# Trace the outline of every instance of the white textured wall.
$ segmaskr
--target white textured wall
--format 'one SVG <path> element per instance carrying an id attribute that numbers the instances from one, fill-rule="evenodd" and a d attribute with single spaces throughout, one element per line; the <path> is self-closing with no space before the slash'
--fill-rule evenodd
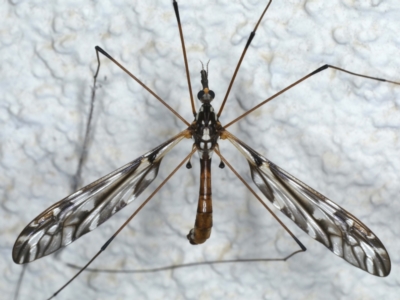
<path id="1" fill-rule="evenodd" d="M 84 273 L 56 299 L 327 299 L 395 299 L 399 290 L 400 178 L 400 86 L 361 79 L 327 70 L 283 95 L 231 128 L 232 132 L 277 164 L 347 209 L 368 225 L 379 237 L 391 255 L 393 272 L 386 278 L 377 278 L 353 267 L 335 256 L 305 234 L 280 213 L 283 220 L 298 236 L 309 250 L 284 263 L 256 263 L 203 266 L 149 274 L 114 274 Z M 15 1 L 0 3 L 0 116 L 1 270 L 0 291 L 3 299 L 12 299 L 22 267 L 12 263 L 11 250 L 15 239 L 26 224 L 44 209 L 71 192 L 71 179 L 76 170 L 89 105 L 92 77 L 96 64 L 94 45 L 100 45 L 119 60 L 187 119 L 191 119 L 179 38 L 171 1 L 77 1 Z M 275 0 L 261 25 L 239 73 L 227 107 L 221 120 L 225 123 L 302 76 L 327 63 L 361 73 L 400 81 L 400 4 L 398 0 L 331 1 Z M 198 166 L 195 160 L 193 170 L 182 169 L 92 266 L 119 270 L 152 267 L 209 260 L 285 256 L 298 247 L 227 169 L 221 171 L 214 162 L 214 227 L 211 239 L 202 246 L 190 246 L 185 236 L 194 223 L 198 185 Z M 102 57 L 101 88 L 98 92 L 89 157 L 82 171 L 85 185 L 146 152 L 184 128 L 182 123 L 118 69 Z M 219 105 L 246 40 L 267 1 L 181 1 L 180 10 L 194 90 L 199 90 L 200 61 L 210 60 L 210 86 L 217 94 L 215 106 Z M 29 264 L 23 280 L 19 299 L 45 299 L 75 273 L 61 261 L 85 264 L 150 191 L 98 229 L 66 248 L 58 257 L 50 256 Z M 190 149 L 191 142 L 185 141 L 164 162 L 159 177 L 150 189 L 154 188 Z M 221 143 L 222 151 L 249 180 L 246 163 L 230 146 Z"/>

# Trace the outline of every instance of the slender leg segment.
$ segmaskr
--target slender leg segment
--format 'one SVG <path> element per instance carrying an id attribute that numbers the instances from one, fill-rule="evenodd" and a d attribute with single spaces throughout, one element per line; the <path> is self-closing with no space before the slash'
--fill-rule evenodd
<path id="1" fill-rule="evenodd" d="M 188 126 L 191 124 L 188 122 L 177 112 L 160 97 L 135 76 L 130 72 L 123 66 L 104 50 L 101 47 L 97 46 L 95 47 L 98 63 L 98 67 L 96 73 L 94 77 L 94 82 L 96 82 L 96 78 L 97 78 L 100 66 L 99 52 L 108 58 L 139 84 L 153 96 L 159 101 L 167 108 L 185 124 Z"/>
<path id="2" fill-rule="evenodd" d="M 352 72 L 335 66 L 326 64 L 298 80 L 280 91 L 247 111 L 241 115 L 224 126 L 224 128 L 227 128 L 262 106 L 288 90 L 299 84 L 307 79 L 320 72 L 330 68 L 355 76 L 383 82 L 386 82 L 398 85 L 400 85 L 400 82 L 397 82 L 376 77 L 369 76 L 357 73 Z"/>
<path id="3" fill-rule="evenodd" d="M 187 82 L 188 84 L 189 94 L 191 101 L 192 112 L 194 116 L 196 116 L 196 112 L 191 83 L 189 69 L 186 52 L 186 50 L 182 28 L 180 20 L 179 12 L 178 3 L 174 0 L 173 5 L 178 25 L 179 32 L 181 43 L 184 59 L 185 67 Z"/>
<path id="4" fill-rule="evenodd" d="M 211 159 L 209 156 L 208 158 L 200 159 L 200 187 L 199 194 L 198 205 L 195 223 L 194 228 L 190 230 L 190 231 L 187 237 L 191 244 L 195 245 L 204 243 L 211 235 L 212 221 L 212 199 L 211 176 Z"/>
<path id="5" fill-rule="evenodd" d="M 306 248 L 300 241 L 289 229 L 276 215 L 266 204 L 257 194 L 243 178 L 233 167 L 222 155 L 219 151 L 220 150 L 214 150 L 221 159 L 246 187 L 255 197 L 268 211 L 272 216 L 285 230 L 294 240 L 298 245 L 298 246 L 302 249 L 298 251 L 304 252 L 307 250 Z"/>
<path id="6" fill-rule="evenodd" d="M 189 158 L 196 150 L 192 150 L 180 163 L 163 181 L 150 195 L 137 209 L 120 227 L 111 237 L 101 248 L 90 260 L 84 267 L 80 270 L 65 284 L 52 295 L 48 300 L 52 299 L 55 297 L 66 287 L 76 278 L 106 249 L 111 243 L 114 239 L 128 224 L 140 211 L 157 193 L 165 184 L 179 169 Z"/>
<path id="7" fill-rule="evenodd" d="M 270 0 L 265 8 L 252 32 L 250 34 L 244 49 L 242 53 L 240 58 L 233 75 L 222 103 L 219 111 L 217 115 L 218 119 L 220 117 L 223 110 L 228 97 L 231 89 L 235 80 L 235 79 L 240 67 L 248 48 L 250 45 L 256 33 L 258 27 L 264 16 L 270 5 L 272 1 L 273 0 Z"/>

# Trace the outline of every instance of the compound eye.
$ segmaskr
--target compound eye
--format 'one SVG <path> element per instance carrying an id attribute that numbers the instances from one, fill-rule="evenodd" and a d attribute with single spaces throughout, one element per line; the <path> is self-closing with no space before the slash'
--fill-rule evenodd
<path id="1" fill-rule="evenodd" d="M 199 100 L 203 100 L 202 99 L 204 95 L 204 91 L 202 90 L 198 92 L 197 97 Z"/>
<path id="2" fill-rule="evenodd" d="M 209 94 L 212 100 L 213 99 L 215 98 L 215 93 L 211 90 L 209 90 Z"/>

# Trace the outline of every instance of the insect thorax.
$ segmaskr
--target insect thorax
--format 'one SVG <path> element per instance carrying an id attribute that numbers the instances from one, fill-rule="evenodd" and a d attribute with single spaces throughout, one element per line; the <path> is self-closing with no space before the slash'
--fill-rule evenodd
<path id="1" fill-rule="evenodd" d="M 208 153 L 211 158 L 211 154 L 216 145 L 220 135 L 219 130 L 220 126 L 213 108 L 210 103 L 204 103 L 200 108 L 196 116 L 195 120 L 192 124 L 192 130 L 194 142 L 199 152 L 200 156 L 204 158 L 204 154 Z"/>

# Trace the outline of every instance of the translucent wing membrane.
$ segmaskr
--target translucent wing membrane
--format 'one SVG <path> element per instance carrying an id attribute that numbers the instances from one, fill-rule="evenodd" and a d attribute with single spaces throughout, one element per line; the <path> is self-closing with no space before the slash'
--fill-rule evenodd
<path id="1" fill-rule="evenodd" d="M 26 226 L 17 239 L 13 249 L 13 261 L 20 264 L 30 262 L 47 255 L 71 243 L 88 232 L 92 231 L 140 195 L 156 177 L 163 157 L 179 142 L 185 137 L 186 130 L 140 157 L 111 173 L 86 186 L 51 206 Z"/>
<path id="2" fill-rule="evenodd" d="M 367 226 L 351 214 L 330 200 L 263 157 L 255 151 L 232 135 L 227 132 L 227 138 L 246 158 L 249 164 L 253 181 L 270 202 L 300 227 L 305 232 L 313 238 L 323 244 L 335 254 L 355 266 L 377 276 L 386 276 L 390 273 L 391 265 L 389 255 L 381 242 Z"/>

